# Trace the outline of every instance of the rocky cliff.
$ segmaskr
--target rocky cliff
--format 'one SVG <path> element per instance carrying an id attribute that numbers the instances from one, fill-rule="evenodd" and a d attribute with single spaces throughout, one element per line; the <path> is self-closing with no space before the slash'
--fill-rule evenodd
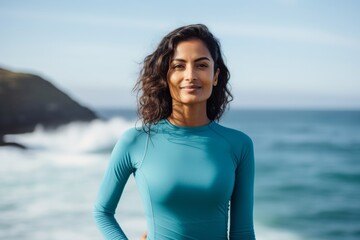
<path id="1" fill-rule="evenodd" d="M 49 82 L 38 76 L 30 74 L 13 72 L 5 69 L 0 68 L 0 146 L 1 144 L 3 135 L 8 134 L 31 132 L 37 124 L 41 124 L 46 128 L 54 127 L 74 121 L 89 121 L 97 118 L 96 114 L 92 111 L 76 102 Z"/>

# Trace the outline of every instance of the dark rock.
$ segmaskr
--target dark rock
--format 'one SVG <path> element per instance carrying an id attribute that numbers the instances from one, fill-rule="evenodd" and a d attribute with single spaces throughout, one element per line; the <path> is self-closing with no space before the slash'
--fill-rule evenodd
<path id="1" fill-rule="evenodd" d="M 33 131 L 36 125 L 40 124 L 47 128 L 53 128 L 74 121 L 90 121 L 97 118 L 96 114 L 92 111 L 76 102 L 66 94 L 55 87 L 54 85 L 38 76 L 30 74 L 12 72 L 4 69 L 0 68 L 0 136 L 7 134 L 12 134 L 29 132 Z"/>
<path id="2" fill-rule="evenodd" d="M 26 150 L 24 149 L 27 149 L 27 147 L 21 144 L 13 142 L 6 142 L 3 140 L 3 136 L 0 136 L 0 146 L 9 146 L 18 148 Z"/>

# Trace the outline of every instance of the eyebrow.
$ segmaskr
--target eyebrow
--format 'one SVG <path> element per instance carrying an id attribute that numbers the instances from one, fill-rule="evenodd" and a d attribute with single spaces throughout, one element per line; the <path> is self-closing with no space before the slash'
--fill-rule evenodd
<path id="1" fill-rule="evenodd" d="M 196 62 L 204 60 L 210 61 L 211 60 L 207 57 L 201 57 L 194 60 L 194 62 Z M 186 62 L 186 60 L 180 58 L 176 58 L 172 60 L 172 62 L 175 61 Z"/>

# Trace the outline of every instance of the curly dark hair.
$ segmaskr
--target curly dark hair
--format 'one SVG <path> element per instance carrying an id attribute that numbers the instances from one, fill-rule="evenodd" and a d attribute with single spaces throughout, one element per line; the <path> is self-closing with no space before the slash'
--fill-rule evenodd
<path id="1" fill-rule="evenodd" d="M 219 41 L 213 35 L 205 25 L 201 24 L 194 24 L 177 28 L 168 34 L 163 38 L 155 51 L 144 59 L 143 65 L 139 77 L 133 90 L 137 90 L 138 94 L 142 92 L 138 102 L 138 114 L 144 125 L 149 126 L 156 123 L 162 119 L 168 118 L 172 112 L 172 100 L 168 86 L 167 75 L 171 59 L 177 46 L 180 42 L 192 39 L 200 39 L 207 47 L 214 61 L 214 73 L 219 67 L 218 85 L 214 87 L 211 95 L 207 102 L 207 115 L 210 120 L 215 120 L 219 121 L 229 102 L 232 101 L 233 97 L 228 88 L 228 82 L 230 78 L 230 74 L 224 62 Z"/>

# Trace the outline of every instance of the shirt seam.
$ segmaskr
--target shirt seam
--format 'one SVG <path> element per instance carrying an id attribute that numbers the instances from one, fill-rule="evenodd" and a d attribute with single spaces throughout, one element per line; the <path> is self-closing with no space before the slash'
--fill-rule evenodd
<path id="1" fill-rule="evenodd" d="M 155 232 L 156 234 L 155 225 L 156 227 L 155 222 L 154 213 L 152 201 L 151 194 L 149 189 L 149 185 L 148 183 L 145 175 L 141 169 L 142 166 L 144 161 L 147 154 L 148 147 L 150 136 L 150 134 L 147 134 L 146 140 L 145 142 L 145 146 L 143 155 L 139 165 L 138 170 L 139 171 L 141 172 L 144 180 L 146 184 L 146 188 L 149 198 L 150 204 L 151 216 L 153 224 L 153 239 L 155 239 Z"/>
<path id="2" fill-rule="evenodd" d="M 149 197 L 150 205 L 151 217 L 153 224 L 153 239 L 155 239 L 155 234 L 156 232 L 155 225 L 156 227 L 154 215 L 154 211 L 153 207 L 151 194 L 149 189 L 149 185 L 146 178 L 145 174 L 140 170 L 139 170 L 142 174 L 142 176 L 146 184 L 146 189 Z"/>
<path id="3" fill-rule="evenodd" d="M 149 139 L 149 135 L 148 133 L 146 139 L 145 144 L 145 146 L 144 150 L 143 155 L 139 164 L 138 170 L 139 169 L 142 167 L 142 166 L 147 153 Z"/>
<path id="4" fill-rule="evenodd" d="M 240 161 L 236 154 L 236 151 L 234 151 L 233 147 L 230 141 L 224 136 L 211 126 L 210 129 L 226 141 L 228 145 L 229 145 L 232 152 L 235 157 L 235 160 L 236 162 L 233 161 L 233 162 L 235 166 L 236 169 L 238 165 L 239 165 Z"/>

